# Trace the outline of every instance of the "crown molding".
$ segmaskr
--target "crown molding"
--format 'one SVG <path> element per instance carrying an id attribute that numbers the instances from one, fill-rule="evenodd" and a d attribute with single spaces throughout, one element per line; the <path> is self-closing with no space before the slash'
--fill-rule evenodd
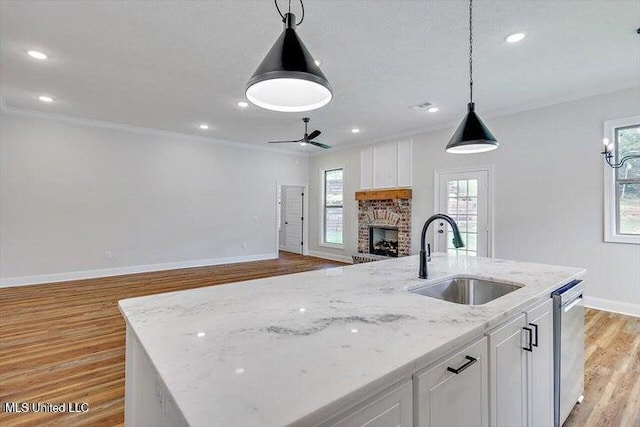
<path id="1" fill-rule="evenodd" d="M 92 127 L 123 131 L 141 134 L 161 136 L 187 139 L 240 149 L 251 149 L 268 152 L 288 155 L 300 157 L 308 157 L 310 153 L 301 153 L 273 147 L 266 147 L 242 142 L 238 142 L 166 130 L 102 121 L 80 117 L 39 111 L 8 106 L 0 93 L 0 110 L 7 114 L 19 116 L 36 118 Z"/>

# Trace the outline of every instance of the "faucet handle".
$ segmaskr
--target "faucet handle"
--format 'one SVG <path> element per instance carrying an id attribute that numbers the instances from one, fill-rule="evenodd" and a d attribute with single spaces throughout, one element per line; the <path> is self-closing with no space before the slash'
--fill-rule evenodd
<path id="1" fill-rule="evenodd" d="M 427 261 L 431 261 L 431 251 L 430 244 L 427 244 Z"/>

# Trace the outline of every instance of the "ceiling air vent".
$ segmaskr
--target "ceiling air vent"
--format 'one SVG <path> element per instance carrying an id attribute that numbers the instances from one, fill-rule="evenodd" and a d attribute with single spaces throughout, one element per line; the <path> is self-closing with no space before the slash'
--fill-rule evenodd
<path id="1" fill-rule="evenodd" d="M 428 109 L 428 107 L 432 106 L 432 103 L 428 102 L 425 102 L 423 103 L 410 106 L 409 105 L 409 109 L 412 111 L 418 111 L 416 112 L 423 111 L 427 111 Z"/>

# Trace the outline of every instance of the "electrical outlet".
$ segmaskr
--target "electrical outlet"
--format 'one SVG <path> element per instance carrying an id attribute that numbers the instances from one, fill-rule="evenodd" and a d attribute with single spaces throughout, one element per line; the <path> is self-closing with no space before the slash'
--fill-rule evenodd
<path id="1" fill-rule="evenodd" d="M 242 248 L 245 249 L 247 248 L 247 243 L 245 242 L 242 243 Z"/>
<path id="2" fill-rule="evenodd" d="M 106 251 L 105 253 L 105 257 L 108 259 L 112 259 L 112 252 L 110 251 Z"/>

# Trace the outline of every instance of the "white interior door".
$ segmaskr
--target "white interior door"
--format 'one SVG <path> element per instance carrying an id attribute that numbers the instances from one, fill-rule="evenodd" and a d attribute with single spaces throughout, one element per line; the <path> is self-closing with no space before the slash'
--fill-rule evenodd
<path id="1" fill-rule="evenodd" d="M 436 251 L 441 252 L 446 252 L 450 254 L 457 254 L 488 257 L 492 256 L 491 249 L 489 198 L 489 170 L 478 170 L 463 172 L 438 172 L 437 205 L 437 212 L 449 215 L 456 221 L 465 246 L 456 250 L 452 243 L 453 235 L 446 221 L 437 221 L 435 225 L 436 239 Z"/>
<path id="2" fill-rule="evenodd" d="M 302 254 L 303 236 L 302 232 L 303 228 L 303 187 L 291 186 L 283 186 L 284 194 L 283 200 L 284 204 L 283 214 L 284 220 L 284 242 L 280 242 L 285 251 Z"/>

